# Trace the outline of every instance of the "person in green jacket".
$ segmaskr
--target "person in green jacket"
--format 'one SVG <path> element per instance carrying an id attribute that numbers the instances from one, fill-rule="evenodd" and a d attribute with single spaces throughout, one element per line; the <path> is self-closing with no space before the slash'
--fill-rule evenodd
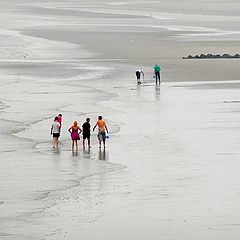
<path id="1" fill-rule="evenodd" d="M 160 73 L 161 69 L 160 66 L 156 65 L 155 64 L 154 69 L 156 81 L 156 86 L 158 83 L 158 81 L 160 86 L 160 81 L 161 83 L 160 78 Z"/>

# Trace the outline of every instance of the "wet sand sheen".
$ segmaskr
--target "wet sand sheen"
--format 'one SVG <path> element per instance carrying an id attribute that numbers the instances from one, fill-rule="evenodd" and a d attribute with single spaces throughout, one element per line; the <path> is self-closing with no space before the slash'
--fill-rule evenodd
<path id="1" fill-rule="evenodd" d="M 15 50 L 2 55 L 0 98 L 2 105 L 0 118 L 1 158 L 1 192 L 0 199 L 1 223 L 0 230 L 2 239 L 94 239 L 160 239 L 204 239 L 236 239 L 239 234 L 238 157 L 238 115 L 239 87 L 237 82 L 195 83 L 164 84 L 160 87 L 154 87 L 149 68 L 158 59 L 164 66 L 164 81 L 181 80 L 239 80 L 238 62 L 207 62 L 183 63 L 177 58 L 188 49 L 198 51 L 200 42 L 179 42 L 174 34 L 166 30 L 149 34 L 149 29 L 145 28 L 138 32 L 140 28 L 131 37 L 144 40 L 135 44 L 135 48 L 131 53 L 128 40 L 130 28 L 126 27 L 122 28 L 108 28 L 108 34 L 100 34 L 98 27 L 92 27 L 90 32 L 79 33 L 81 29 L 56 30 L 52 28 L 64 28 L 76 20 L 76 26 L 80 26 L 78 20 L 69 15 L 69 11 L 40 10 L 38 18 L 40 26 L 34 16 L 30 26 L 26 19 L 31 17 L 28 6 L 13 5 L 29 14 L 27 18 L 19 12 L 10 18 L 7 27 L 21 30 L 22 35 L 10 30 L 8 44 Z M 105 117 L 111 130 L 110 137 L 106 151 L 98 151 L 96 136 L 93 134 L 93 147 L 90 152 L 82 151 L 72 154 L 70 147 L 70 141 L 67 131 L 63 132 L 59 151 L 51 151 L 49 129 L 54 113 L 63 113 L 65 130 L 76 119 L 81 122 L 89 115 L 93 121 L 100 112 Z M 138 65 L 147 63 L 146 72 L 146 86 L 135 86 L 134 72 Z M 137 14 L 142 13 L 143 6 L 133 3 L 133 5 L 120 4 L 121 18 L 136 21 L 139 16 L 128 16 L 133 7 L 139 7 Z M 232 41 L 225 43 L 204 42 L 208 49 L 238 49 L 237 44 Z M 108 18 L 109 14 L 83 13 L 79 15 L 86 18 Z M 70 6 L 62 2 L 47 1 L 52 7 L 65 8 Z M 108 52 L 104 52 L 113 40 L 118 44 Z M 149 50 L 140 49 L 149 44 L 153 47 Z M 113 6 L 111 2 L 107 2 L 107 8 L 112 10 Z M 93 46 L 96 40 L 103 40 L 98 46 Z M 159 45 L 161 57 L 154 51 Z M 231 65 L 231 74 L 225 70 Z M 163 3 L 162 8 L 167 8 L 169 4 Z M 57 17 L 61 13 L 65 18 Z M 111 18 L 120 18 L 113 14 Z M 159 43 L 158 36 L 163 38 Z M 33 33 L 30 29 L 38 29 Z M 84 6 L 88 12 L 89 6 Z M 97 4 L 93 6 L 93 13 Z M 74 6 L 77 2 L 71 1 Z M 20 18 L 24 21 L 15 21 Z M 189 73 L 189 67 L 193 73 Z"/>

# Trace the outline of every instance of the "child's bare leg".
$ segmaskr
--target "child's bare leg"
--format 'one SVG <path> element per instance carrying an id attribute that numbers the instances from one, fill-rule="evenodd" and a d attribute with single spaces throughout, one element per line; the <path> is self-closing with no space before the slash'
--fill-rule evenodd
<path id="1" fill-rule="evenodd" d="M 88 138 L 88 147 L 90 148 L 91 147 L 90 142 L 90 138 Z"/>
<path id="2" fill-rule="evenodd" d="M 55 148 L 55 138 L 53 136 L 52 145 L 53 143 L 53 148 Z"/>
<path id="3" fill-rule="evenodd" d="M 101 147 L 101 139 L 99 133 L 98 134 L 99 146 L 100 149 Z"/>

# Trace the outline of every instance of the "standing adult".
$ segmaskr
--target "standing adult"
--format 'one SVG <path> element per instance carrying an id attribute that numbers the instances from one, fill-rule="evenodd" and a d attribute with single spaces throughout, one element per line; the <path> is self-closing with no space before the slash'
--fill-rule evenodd
<path id="1" fill-rule="evenodd" d="M 141 74 L 143 77 L 144 80 L 144 72 L 141 70 L 136 70 L 136 72 L 137 84 L 141 84 Z"/>
<path id="2" fill-rule="evenodd" d="M 154 68 L 155 75 L 156 81 L 156 85 L 157 85 L 159 81 L 159 86 L 161 82 L 160 79 L 160 73 L 161 69 L 159 65 L 155 65 Z"/>
<path id="3" fill-rule="evenodd" d="M 82 131 L 80 127 L 78 125 L 77 121 L 74 121 L 73 125 L 67 130 L 70 132 L 72 140 L 72 150 L 74 150 L 74 145 L 76 145 L 76 150 L 78 150 L 78 145 L 77 141 L 80 140 L 80 135 L 79 135 Z"/>
<path id="4" fill-rule="evenodd" d="M 102 141 L 105 149 L 106 133 L 107 132 L 108 134 L 108 129 L 106 125 L 105 121 L 102 120 L 102 116 L 98 116 L 98 120 L 95 125 L 93 129 L 93 132 L 98 125 L 98 136 L 99 144 L 99 148 L 101 148 L 101 143 Z"/>
<path id="5" fill-rule="evenodd" d="M 57 116 L 54 118 L 54 122 L 52 123 L 51 130 L 51 135 L 53 135 L 53 148 L 58 147 L 58 139 L 60 135 L 60 123 L 58 122 L 58 118 Z"/>
<path id="6" fill-rule="evenodd" d="M 85 142 L 86 138 L 88 142 L 88 148 L 92 147 L 90 145 L 90 130 L 91 132 L 90 118 L 87 118 L 85 123 L 82 125 L 83 135 L 83 148 L 85 148 Z"/>

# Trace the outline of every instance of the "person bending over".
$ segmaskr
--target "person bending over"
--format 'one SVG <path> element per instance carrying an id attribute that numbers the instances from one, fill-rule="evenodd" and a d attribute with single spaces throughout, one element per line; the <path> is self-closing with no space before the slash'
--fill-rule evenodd
<path id="1" fill-rule="evenodd" d="M 141 70 L 136 70 L 136 72 L 137 84 L 141 84 L 141 73 L 144 79 L 144 72 Z"/>

